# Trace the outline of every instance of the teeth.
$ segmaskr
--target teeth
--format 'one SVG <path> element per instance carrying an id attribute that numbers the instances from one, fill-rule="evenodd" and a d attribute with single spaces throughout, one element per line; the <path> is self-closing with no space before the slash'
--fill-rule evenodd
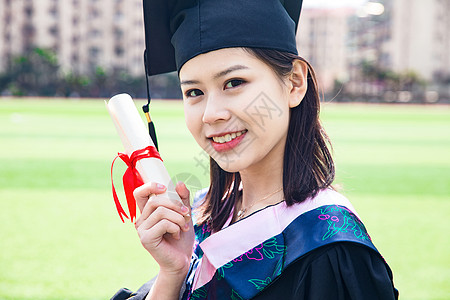
<path id="1" fill-rule="evenodd" d="M 219 143 L 225 143 L 230 141 L 240 136 L 246 132 L 246 130 L 244 130 L 239 132 L 223 135 L 225 136 L 215 137 L 212 138 L 214 142 Z"/>

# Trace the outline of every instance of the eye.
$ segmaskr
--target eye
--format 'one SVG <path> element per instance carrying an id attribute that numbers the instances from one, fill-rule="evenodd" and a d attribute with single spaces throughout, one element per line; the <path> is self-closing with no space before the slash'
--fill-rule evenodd
<path id="1" fill-rule="evenodd" d="M 245 83 L 245 81 L 241 79 L 231 79 L 233 80 L 229 80 L 225 85 L 224 89 L 227 89 L 236 87 L 244 83 Z"/>
<path id="2" fill-rule="evenodd" d="M 193 89 L 186 91 L 185 96 L 188 97 L 197 97 L 204 94 L 201 90 L 197 89 Z"/>

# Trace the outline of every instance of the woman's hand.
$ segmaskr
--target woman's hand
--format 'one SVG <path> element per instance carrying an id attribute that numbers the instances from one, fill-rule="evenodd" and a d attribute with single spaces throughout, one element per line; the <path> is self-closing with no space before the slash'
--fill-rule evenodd
<path id="1" fill-rule="evenodd" d="M 140 216 L 137 220 L 135 225 L 142 244 L 146 250 L 150 253 L 160 266 L 159 278 L 162 274 L 165 278 L 178 278 L 182 281 L 188 272 L 194 240 L 194 234 L 192 221 L 190 216 L 191 212 L 189 200 L 189 191 L 183 183 L 178 183 L 175 190 L 181 198 L 183 203 L 162 196 L 158 196 L 166 191 L 166 187 L 156 183 L 152 183 L 143 185 L 134 191 L 134 196 L 141 212 Z"/>

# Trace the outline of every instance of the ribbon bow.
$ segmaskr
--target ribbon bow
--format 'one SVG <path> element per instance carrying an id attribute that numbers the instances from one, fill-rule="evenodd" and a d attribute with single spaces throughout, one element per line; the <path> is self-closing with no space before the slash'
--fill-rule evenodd
<path id="1" fill-rule="evenodd" d="M 158 152 L 154 146 L 149 146 L 145 148 L 137 150 L 132 153 L 130 157 L 124 153 L 119 153 L 114 159 L 111 166 L 111 175 L 112 191 L 115 204 L 120 217 L 123 223 L 124 221 L 123 215 L 124 217 L 129 218 L 122 207 L 119 201 L 115 188 L 113 180 L 113 167 L 116 160 L 118 158 L 122 159 L 128 167 L 123 176 L 123 184 L 131 220 L 133 222 L 136 217 L 136 202 L 133 195 L 133 191 L 138 187 L 144 184 L 144 183 L 139 173 L 136 168 L 136 162 L 144 158 L 149 158 L 153 157 L 162 160 Z"/>

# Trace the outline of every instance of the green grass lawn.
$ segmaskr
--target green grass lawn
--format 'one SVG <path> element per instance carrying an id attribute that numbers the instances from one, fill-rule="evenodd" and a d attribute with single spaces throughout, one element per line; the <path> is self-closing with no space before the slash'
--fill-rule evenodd
<path id="1" fill-rule="evenodd" d="M 109 174 L 111 161 L 122 146 L 102 101 L 46 100 L 0 99 L 0 241 L 0 299 L 108 299 L 121 287 L 135 289 L 157 273 L 157 267 L 141 245 L 131 223 L 122 224 L 117 214 L 112 200 Z M 325 104 L 322 109 L 323 122 L 333 142 L 337 171 L 336 183 L 352 202 L 364 221 L 375 243 L 393 269 L 395 282 L 402 299 L 448 299 L 450 292 L 450 239 L 448 234 L 450 202 L 450 106 L 394 106 Z M 161 153 L 170 174 L 188 181 L 188 185 L 194 189 L 208 184 L 207 160 L 185 127 L 181 102 L 153 102 L 153 118 L 157 127 Z M 120 176 L 125 167 L 118 162 L 115 171 L 116 186 L 120 186 Z"/>

